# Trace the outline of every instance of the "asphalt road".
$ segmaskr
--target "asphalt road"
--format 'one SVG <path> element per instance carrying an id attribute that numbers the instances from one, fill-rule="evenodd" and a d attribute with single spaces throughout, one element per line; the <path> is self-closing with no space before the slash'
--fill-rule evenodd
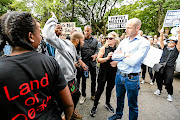
<path id="1" fill-rule="evenodd" d="M 157 85 L 156 84 L 152 85 L 148 84 L 150 83 L 149 75 L 147 73 L 146 76 L 145 83 L 140 85 L 141 89 L 140 88 L 138 99 L 139 111 L 139 115 L 138 120 L 180 120 L 180 73 L 175 73 L 173 85 L 174 87 L 173 102 L 169 102 L 166 100 L 167 96 L 167 93 L 163 86 L 163 90 L 161 96 L 157 96 L 153 94 L 156 89 L 157 89 Z M 77 109 L 82 116 L 83 116 L 83 120 L 108 120 L 106 119 L 110 116 L 114 114 L 112 113 L 111 113 L 104 107 L 105 101 L 105 90 L 103 93 L 100 100 L 100 104 L 98 105 L 98 109 L 95 117 L 91 117 L 89 113 L 93 105 L 93 101 L 90 98 L 90 79 L 87 79 L 87 89 L 86 91 L 87 95 L 85 103 L 82 105 L 78 104 L 77 107 Z M 124 114 L 122 120 L 128 120 L 129 118 L 129 111 L 127 99 L 127 95 L 125 99 L 125 101 Z M 111 104 L 115 109 L 116 107 L 116 94 L 115 87 L 112 92 L 111 103 Z"/>

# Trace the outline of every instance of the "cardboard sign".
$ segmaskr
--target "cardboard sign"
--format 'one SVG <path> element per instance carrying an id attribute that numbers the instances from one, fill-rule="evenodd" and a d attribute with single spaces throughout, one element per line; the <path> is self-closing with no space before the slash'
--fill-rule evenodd
<path id="1" fill-rule="evenodd" d="M 62 30 L 66 33 L 64 34 L 70 34 L 71 30 L 74 29 L 75 29 L 76 25 L 76 23 L 74 22 L 61 22 L 60 25 L 62 26 Z"/>
<path id="2" fill-rule="evenodd" d="M 108 16 L 108 30 L 114 30 L 121 29 L 125 29 L 126 24 L 128 20 L 128 15 L 120 15 L 118 16 Z"/>
<path id="3" fill-rule="evenodd" d="M 147 65 L 147 66 L 152 68 L 154 65 L 155 64 L 160 62 L 160 59 L 162 55 L 162 50 L 151 46 L 149 50 L 147 55 L 146 56 L 143 61 L 143 64 Z"/>
<path id="4" fill-rule="evenodd" d="M 165 16 L 163 27 L 169 27 L 180 26 L 180 9 L 178 10 L 168 10 L 166 14 L 166 18 Z"/>

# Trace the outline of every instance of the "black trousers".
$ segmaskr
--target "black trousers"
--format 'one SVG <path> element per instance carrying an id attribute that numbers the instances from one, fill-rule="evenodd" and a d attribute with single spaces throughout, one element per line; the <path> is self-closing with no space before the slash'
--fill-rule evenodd
<path id="1" fill-rule="evenodd" d="M 113 87 L 114 89 L 115 83 L 115 75 L 113 76 L 106 77 L 108 78 L 105 80 L 98 80 L 98 85 L 97 90 L 95 96 L 94 106 L 96 106 L 97 108 L 98 102 L 104 90 L 104 88 L 107 81 L 106 90 L 106 103 L 110 103 L 111 94 Z"/>
<path id="2" fill-rule="evenodd" d="M 159 90 L 162 90 L 163 82 L 165 85 L 165 89 L 167 90 L 168 94 L 172 95 L 173 93 L 173 86 L 172 86 L 174 74 L 174 67 L 165 67 L 164 72 L 165 73 L 161 74 L 158 72 L 154 73 L 157 75 L 155 76 L 156 78 L 157 85 Z"/>
<path id="3" fill-rule="evenodd" d="M 89 69 L 91 76 L 91 96 L 94 96 L 95 95 L 96 87 L 96 67 L 91 65 L 91 64 L 87 67 L 89 67 Z M 85 97 L 86 97 L 86 78 L 83 73 L 82 78 L 82 96 Z"/>
<path id="4" fill-rule="evenodd" d="M 142 79 L 144 80 L 145 79 L 146 71 L 147 66 L 143 64 L 141 65 L 142 73 Z M 150 79 L 153 80 L 153 75 L 152 68 L 150 67 L 148 67 L 148 72 L 150 76 Z"/>

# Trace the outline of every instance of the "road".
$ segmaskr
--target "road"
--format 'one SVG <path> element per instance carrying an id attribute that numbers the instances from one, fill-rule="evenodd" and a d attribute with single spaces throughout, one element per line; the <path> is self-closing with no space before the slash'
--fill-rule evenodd
<path id="1" fill-rule="evenodd" d="M 145 83 L 140 85 L 141 89 L 140 88 L 138 99 L 139 111 L 139 115 L 138 120 L 180 120 L 180 73 L 175 73 L 173 85 L 174 87 L 173 102 L 169 102 L 166 100 L 167 96 L 167 93 L 164 87 L 163 88 L 162 94 L 159 96 L 154 95 L 153 93 L 157 88 L 156 82 L 154 85 L 150 85 L 150 79 L 148 74 L 146 74 Z M 83 120 L 107 120 L 108 117 L 112 115 L 114 114 L 112 113 L 111 113 L 104 107 L 105 101 L 105 90 L 103 93 L 100 100 L 100 104 L 98 105 L 98 109 L 95 117 L 91 117 L 89 113 L 93 105 L 93 101 L 90 98 L 90 79 L 87 79 L 87 88 L 86 93 L 87 91 L 87 97 L 85 103 L 82 105 L 78 104 L 77 107 L 77 109 L 82 116 L 83 116 Z M 129 111 L 128 106 L 127 97 L 126 95 L 125 101 L 124 114 L 122 120 L 128 120 Z M 116 94 L 115 87 L 112 92 L 111 103 L 111 104 L 115 109 L 116 107 Z"/>

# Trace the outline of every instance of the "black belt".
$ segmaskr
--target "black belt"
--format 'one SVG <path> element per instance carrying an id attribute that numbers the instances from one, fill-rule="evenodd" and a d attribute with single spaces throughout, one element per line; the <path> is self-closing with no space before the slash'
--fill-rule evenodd
<path id="1" fill-rule="evenodd" d="M 129 73 L 131 74 L 121 73 L 120 71 L 121 76 L 124 77 L 129 77 L 130 79 L 134 76 L 136 76 L 140 74 L 138 73 Z"/>

